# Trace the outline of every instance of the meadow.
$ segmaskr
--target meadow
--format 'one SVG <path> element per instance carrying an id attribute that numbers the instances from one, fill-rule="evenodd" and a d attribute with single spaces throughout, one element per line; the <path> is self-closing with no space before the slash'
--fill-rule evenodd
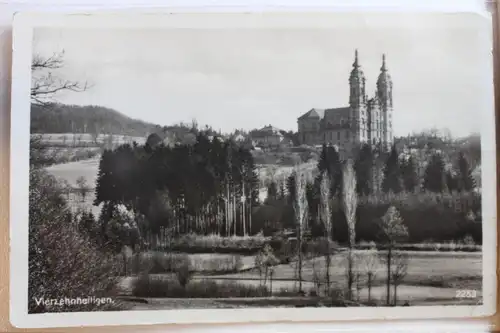
<path id="1" fill-rule="evenodd" d="M 238 256 L 239 267 L 229 265 L 227 273 L 213 274 L 210 269 L 215 267 L 219 270 L 221 261 L 234 262 L 228 254 L 194 254 L 188 256 L 191 263 L 192 275 L 186 285 L 190 288 L 184 289 L 178 286 L 176 274 L 165 265 L 166 271 L 134 274 L 121 278 L 120 287 L 122 295 L 138 297 L 154 307 L 170 308 L 186 297 L 193 298 L 191 306 L 198 307 L 212 299 L 222 307 L 238 307 L 238 301 L 234 298 L 239 298 L 241 293 L 248 293 L 253 299 L 244 301 L 247 306 L 289 305 L 299 297 L 296 263 L 279 264 L 273 267 L 272 279 L 264 280 L 261 272 L 253 265 L 255 256 Z M 435 302 L 465 302 L 456 298 L 456 289 L 477 290 L 476 302 L 481 299 L 482 271 L 482 260 L 481 253 L 437 252 L 405 252 L 409 255 L 408 270 L 405 279 L 398 287 L 398 302 L 402 303 L 407 301 L 413 304 L 431 304 Z M 372 302 L 384 303 L 386 293 L 385 284 L 386 276 L 385 267 L 381 261 L 373 267 L 373 278 L 368 292 L 365 263 L 367 257 L 374 254 L 371 250 L 354 250 L 356 260 L 355 271 L 361 275 L 356 285 L 357 301 L 367 302 L 369 297 Z M 313 257 L 304 262 L 302 276 L 302 287 L 306 295 L 312 297 L 319 296 L 317 275 L 325 273 L 325 257 Z M 333 255 L 330 271 L 332 291 L 345 289 L 346 281 L 345 267 L 346 251 L 340 251 Z M 148 254 L 151 263 L 155 257 L 167 262 L 167 258 L 183 256 L 183 254 L 172 254 L 157 252 Z M 140 309 L 145 306 L 136 302 L 130 302 L 134 308 Z M 214 292 L 206 295 L 202 290 L 210 287 Z M 161 299 L 172 299 L 173 303 L 164 303 Z M 324 296 L 315 302 L 325 301 Z M 237 268 L 239 272 L 231 272 Z M 205 299 L 201 301 L 195 299 Z"/>

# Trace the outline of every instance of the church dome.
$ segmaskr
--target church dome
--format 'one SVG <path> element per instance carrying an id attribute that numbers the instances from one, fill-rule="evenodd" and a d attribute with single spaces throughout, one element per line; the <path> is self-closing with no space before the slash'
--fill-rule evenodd
<path id="1" fill-rule="evenodd" d="M 355 58 L 352 66 L 353 68 L 350 75 L 350 82 L 353 82 L 354 80 L 359 81 L 365 81 L 365 77 L 363 72 L 359 64 L 358 57 L 358 52 L 356 48 L 355 53 Z"/>
<path id="2" fill-rule="evenodd" d="M 386 66 L 385 53 L 382 58 L 382 65 L 380 69 L 381 71 L 378 77 L 377 81 L 377 85 L 379 86 L 384 85 L 388 85 L 386 86 L 392 85 L 392 81 L 391 77 Z"/>

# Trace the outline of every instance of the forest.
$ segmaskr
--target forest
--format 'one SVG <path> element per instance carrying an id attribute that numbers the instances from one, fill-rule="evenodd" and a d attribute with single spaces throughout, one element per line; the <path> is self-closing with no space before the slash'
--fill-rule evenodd
<path id="1" fill-rule="evenodd" d="M 94 106 L 90 105 L 86 106 L 70 105 L 55 103 L 41 105 L 33 103 L 31 107 L 31 134 L 44 133 L 56 133 L 89 134 L 100 135 L 105 134 L 124 135 L 136 137 L 145 137 L 159 128 L 159 126 L 139 120 L 133 119 L 124 115 L 117 111 L 100 106 Z"/>
<path id="2" fill-rule="evenodd" d="M 259 202 L 259 181 L 251 152 L 229 140 L 223 140 L 216 137 L 211 140 L 201 131 L 194 145 L 160 146 L 152 148 L 147 145 L 126 144 L 113 151 L 107 149 L 101 157 L 97 182 L 95 205 L 103 204 L 99 223 L 105 228 L 109 223 L 121 225 L 123 218 L 115 207 L 122 206 L 133 213 L 139 235 L 158 234 L 167 231 L 172 235 L 192 234 L 228 236 L 244 236 L 262 233 L 269 236 L 284 230 L 294 230 L 297 218 L 295 208 L 297 186 L 296 181 L 298 171 L 305 180 L 304 191 L 307 202 L 306 233 L 314 237 L 322 237 L 327 231 L 332 234 L 334 240 L 345 244 L 348 233 L 343 203 L 343 170 L 348 161 L 341 161 L 335 147 L 324 145 L 316 169 L 308 174 L 297 168 L 285 181 L 271 180 L 267 186 L 267 195 L 264 202 Z M 398 209 L 410 231 L 410 243 L 431 241 L 458 241 L 470 236 L 477 243 L 481 243 L 481 198 L 464 155 L 460 154 L 454 171 L 446 170 L 441 154 L 430 155 L 422 181 L 418 178 L 414 158 L 400 159 L 394 146 L 390 152 L 378 152 L 369 146 L 363 146 L 352 165 L 356 180 L 357 207 L 356 214 L 356 241 L 379 241 L 378 222 L 391 204 Z M 326 176 L 329 186 L 331 230 L 325 230 L 321 199 L 321 185 Z M 385 163 L 379 170 L 373 166 L 376 158 L 385 158 Z M 380 179 L 380 190 L 375 188 L 376 179 Z"/>

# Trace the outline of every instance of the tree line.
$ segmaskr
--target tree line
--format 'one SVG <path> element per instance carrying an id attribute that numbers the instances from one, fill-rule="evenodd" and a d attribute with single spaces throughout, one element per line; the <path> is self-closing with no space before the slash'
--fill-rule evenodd
<path id="1" fill-rule="evenodd" d="M 105 107 L 89 105 L 87 106 L 67 105 L 56 103 L 51 103 L 42 105 L 34 103 L 31 107 L 31 133 L 64 133 L 87 134 L 94 136 L 106 134 L 125 135 L 137 137 L 145 137 L 154 131 L 158 130 L 159 126 L 130 118 L 114 110 Z"/>
<path id="2" fill-rule="evenodd" d="M 96 194 L 95 205 L 103 204 L 102 219 L 111 218 L 116 205 L 124 205 L 144 220 L 142 224 L 154 233 L 158 233 L 161 227 L 169 228 L 173 233 L 192 233 L 230 235 L 246 235 L 254 232 L 252 228 L 252 208 L 258 205 L 258 178 L 255 165 L 250 151 L 236 145 L 230 140 L 223 140 L 216 137 L 211 140 L 205 133 L 199 132 L 194 145 L 183 144 L 172 147 L 161 144 L 153 148 L 146 144 L 142 146 L 125 144 L 114 150 L 106 150 L 101 157 L 96 185 Z"/>

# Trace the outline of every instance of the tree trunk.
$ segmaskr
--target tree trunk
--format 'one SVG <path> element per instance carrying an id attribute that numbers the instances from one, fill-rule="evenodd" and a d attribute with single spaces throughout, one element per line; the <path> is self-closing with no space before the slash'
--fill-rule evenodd
<path id="1" fill-rule="evenodd" d="M 249 233 L 251 236 L 252 232 L 252 198 L 250 193 L 250 197 L 249 214 Z"/>
<path id="2" fill-rule="evenodd" d="M 372 277 L 372 273 L 368 273 L 368 279 L 367 283 L 368 291 L 368 302 L 371 302 L 371 293 Z"/>
<path id="3" fill-rule="evenodd" d="M 272 296 L 273 292 L 272 281 L 273 283 L 273 274 L 271 271 L 270 276 L 270 287 L 269 292 L 270 290 L 270 296 Z"/>
<path id="4" fill-rule="evenodd" d="M 348 260 L 348 299 L 351 300 L 353 299 L 352 291 L 353 281 L 353 271 L 352 273 L 353 266 L 352 247 L 350 246 L 349 245 Z"/>
<path id="5" fill-rule="evenodd" d="M 386 294 L 387 300 L 386 298 L 387 305 L 390 305 L 390 293 L 391 275 L 391 262 L 392 248 L 390 245 L 388 249 L 387 260 L 387 296 Z"/>
<path id="6" fill-rule="evenodd" d="M 394 283 L 394 304 L 396 307 L 397 303 L 397 283 Z"/>
<path id="7" fill-rule="evenodd" d="M 329 296 L 330 286 L 330 273 L 329 269 L 331 264 L 331 258 L 330 254 L 329 243 L 328 246 L 327 253 L 325 258 L 326 264 L 326 275 L 325 279 L 326 285 L 326 291 Z"/>
<path id="8" fill-rule="evenodd" d="M 301 228 L 299 225 L 298 236 L 298 272 L 299 288 L 299 292 L 302 293 L 302 233 Z"/>
<path id="9" fill-rule="evenodd" d="M 245 224 L 246 207 L 245 202 L 246 204 L 246 199 L 243 203 L 241 208 L 242 212 L 241 216 L 243 224 L 243 236 L 246 236 L 247 234 L 247 229 Z"/>
<path id="10" fill-rule="evenodd" d="M 226 237 L 229 236 L 229 224 L 230 220 L 229 209 L 229 186 L 226 182 L 226 189 L 225 208 L 225 213 L 226 227 L 226 231 L 225 235 Z"/>
<path id="11" fill-rule="evenodd" d="M 236 192 L 235 195 L 233 197 L 233 206 L 234 216 L 233 214 L 234 220 L 233 224 L 234 226 L 234 230 L 233 232 L 235 237 L 236 235 L 236 229 L 237 219 L 236 202 Z"/>
<path id="12" fill-rule="evenodd" d="M 265 268 L 264 282 L 264 286 L 266 286 L 267 282 L 268 270 L 267 264 Z"/>

